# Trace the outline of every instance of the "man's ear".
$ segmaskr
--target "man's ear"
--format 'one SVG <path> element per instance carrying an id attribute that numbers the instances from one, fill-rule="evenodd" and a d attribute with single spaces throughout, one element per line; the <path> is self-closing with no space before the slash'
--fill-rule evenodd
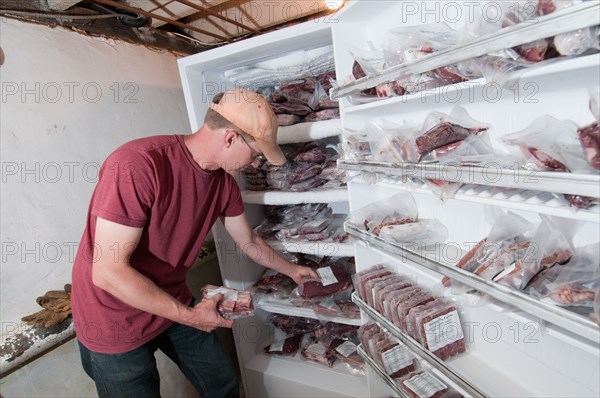
<path id="1" fill-rule="evenodd" d="M 230 129 L 226 130 L 225 131 L 224 139 L 225 141 L 225 147 L 230 147 L 233 143 L 236 138 L 237 140 L 237 138 L 239 134 L 234 130 L 228 130 Z"/>

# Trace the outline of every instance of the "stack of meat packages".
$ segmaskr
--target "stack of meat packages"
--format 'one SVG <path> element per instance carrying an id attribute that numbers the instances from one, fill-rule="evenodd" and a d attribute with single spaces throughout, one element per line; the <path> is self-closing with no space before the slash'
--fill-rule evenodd
<path id="1" fill-rule="evenodd" d="M 345 173 L 338 170 L 336 162 L 339 156 L 335 150 L 320 147 L 316 142 L 312 141 L 307 143 L 282 145 L 281 148 L 289 162 L 282 166 L 271 165 L 265 162 L 258 161 L 243 169 L 247 184 L 246 188 L 253 191 L 276 190 L 283 191 L 304 192 L 315 188 L 324 189 L 332 189 L 339 188 L 345 185 Z"/>
<path id="2" fill-rule="evenodd" d="M 348 234 L 344 232 L 341 224 L 342 220 L 340 217 L 334 217 L 332 209 L 326 204 L 319 203 L 315 204 L 308 204 L 281 206 L 267 206 L 267 216 L 265 222 L 255 228 L 255 232 L 265 240 L 270 240 L 274 239 L 287 242 L 302 241 L 323 241 L 330 238 L 337 242 L 342 242 L 347 239 Z"/>
<path id="3" fill-rule="evenodd" d="M 374 322 L 369 322 L 359 327 L 358 334 L 361 345 L 369 357 L 402 389 L 410 396 L 416 398 L 430 397 L 441 398 L 458 398 L 463 396 L 430 374 L 421 370 L 419 363 L 408 348 L 397 338 Z"/>
<path id="4" fill-rule="evenodd" d="M 406 277 L 395 273 L 385 266 L 380 264 L 360 272 L 355 275 L 355 287 L 360 298 L 395 325 L 406 335 L 421 343 L 423 347 L 444 360 L 465 352 L 466 348 L 464 336 L 457 308 L 455 305 L 434 296 L 429 292 L 415 285 Z"/>
<path id="5" fill-rule="evenodd" d="M 329 71 L 317 77 L 311 77 L 285 82 L 276 87 L 267 98 L 271 107 L 277 116 L 279 126 L 287 126 L 304 122 L 313 122 L 339 118 L 339 106 L 338 101 L 329 100 L 328 93 L 331 87 L 331 79 L 335 80 L 335 71 Z"/>
<path id="6" fill-rule="evenodd" d="M 287 337 L 278 340 L 263 348 L 263 353 L 270 355 L 285 355 L 290 356 L 294 355 L 299 351 L 302 359 L 318 363 L 328 367 L 333 367 L 338 360 L 346 364 L 354 369 L 361 368 L 364 363 L 356 351 L 357 343 L 357 326 L 348 325 L 331 322 L 324 323 L 314 319 L 276 314 L 271 314 L 267 319 Z"/>
<path id="7" fill-rule="evenodd" d="M 223 294 L 223 299 L 218 302 L 217 309 L 221 316 L 226 319 L 238 319 L 254 315 L 254 308 L 250 291 L 237 291 L 237 290 L 220 286 L 208 285 L 202 288 L 201 297 L 202 300 L 206 300 L 211 298 L 217 294 Z"/>

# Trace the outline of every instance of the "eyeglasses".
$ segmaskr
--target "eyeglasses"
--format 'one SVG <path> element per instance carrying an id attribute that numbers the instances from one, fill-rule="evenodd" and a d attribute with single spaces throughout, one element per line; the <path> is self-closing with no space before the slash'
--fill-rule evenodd
<path id="1" fill-rule="evenodd" d="M 251 151 L 251 153 L 253 160 L 261 159 L 264 158 L 264 155 L 251 147 L 248 142 L 244 137 L 243 135 L 238 133 L 240 137 L 248 147 Z"/>

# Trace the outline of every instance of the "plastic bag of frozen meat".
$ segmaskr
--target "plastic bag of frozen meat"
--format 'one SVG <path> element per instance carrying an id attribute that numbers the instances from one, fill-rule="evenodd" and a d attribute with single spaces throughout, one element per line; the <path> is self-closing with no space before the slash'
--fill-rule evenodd
<path id="1" fill-rule="evenodd" d="M 501 138 L 505 144 L 518 148 L 520 152 L 514 154 L 521 160 L 523 168 L 547 171 L 556 171 L 565 172 L 570 171 L 566 164 L 569 157 L 579 158 L 585 163 L 582 156 L 577 131 L 577 125 L 570 120 L 559 120 L 547 114 L 536 119 L 531 125 L 520 131 L 506 135 Z"/>
<path id="2" fill-rule="evenodd" d="M 421 132 L 415 141 L 419 156 L 417 161 L 431 161 L 442 155 L 448 155 L 448 152 L 458 148 L 463 140 L 472 134 L 478 135 L 488 130 L 489 125 L 473 119 L 464 108 L 457 106 L 452 109 L 449 115 L 436 111 L 431 113 L 424 122 L 422 127 Z"/>
<path id="3" fill-rule="evenodd" d="M 201 295 L 202 300 L 213 298 L 212 297 L 217 294 L 221 294 L 225 297 L 218 303 L 217 308 L 222 317 L 229 320 L 242 318 L 252 316 L 254 315 L 254 308 L 251 293 L 247 291 L 239 291 L 221 286 L 207 285 L 202 288 Z"/>
<path id="4" fill-rule="evenodd" d="M 564 264 L 569 261 L 573 254 L 572 245 L 569 238 L 563 231 L 563 226 L 567 220 L 554 220 L 547 216 L 542 216 L 542 221 L 537 227 L 536 231 L 526 249 L 522 257 L 516 259 L 513 264 L 505 268 L 504 271 L 493 279 L 497 282 L 521 290 L 525 288 L 532 278 L 539 272 L 556 264 Z"/>
<path id="5" fill-rule="evenodd" d="M 600 276 L 598 264 L 600 263 L 600 243 L 596 243 L 576 250 L 575 254 L 567 264 L 553 267 L 557 273 L 553 281 L 546 280 L 543 287 L 544 299 L 558 305 L 565 306 L 580 306 L 593 307 L 594 301 L 598 292 L 600 282 L 599 278 Z"/>
<path id="6" fill-rule="evenodd" d="M 352 285 L 351 275 L 344 263 L 339 261 L 331 261 L 325 263 L 315 270 L 319 276 L 320 280 L 314 280 L 310 279 L 302 282 L 298 285 L 298 293 L 300 297 L 307 299 L 330 296 L 330 295 L 348 290 Z"/>
<path id="7" fill-rule="evenodd" d="M 303 337 L 303 334 L 295 334 L 297 335 L 288 336 L 282 339 L 279 339 L 269 344 L 268 346 L 264 347 L 263 352 L 268 355 L 288 356 L 292 356 L 296 354 L 300 348 Z"/>
<path id="8" fill-rule="evenodd" d="M 367 206 L 352 212 L 349 217 L 349 221 L 358 228 L 373 234 L 378 235 L 382 227 L 389 225 L 396 225 L 414 222 L 417 218 L 417 208 L 416 203 L 413 197 L 410 193 L 401 193 L 388 198 L 372 203 Z"/>
<path id="9" fill-rule="evenodd" d="M 396 244 L 414 244 L 417 249 L 424 245 L 430 245 L 444 242 L 448 237 L 448 230 L 438 219 L 419 219 L 418 221 L 406 224 L 385 226 L 381 228 L 379 236 L 386 242 Z"/>
<path id="10" fill-rule="evenodd" d="M 532 239 L 536 226 L 515 213 L 499 211 L 492 216 L 492 227 L 488 236 L 477 243 L 471 242 L 469 251 L 459 260 L 456 266 L 481 277 L 487 280 L 491 280 L 524 255 Z M 446 286 L 450 286 L 451 280 L 445 276 L 441 282 Z"/>
<path id="11" fill-rule="evenodd" d="M 370 145 L 372 149 L 370 158 L 374 161 L 395 162 L 403 162 L 416 163 L 418 155 L 414 140 L 420 129 L 415 124 L 407 122 L 401 124 L 395 123 L 386 119 L 380 119 L 367 124 L 366 130 L 368 131 L 371 138 Z"/>

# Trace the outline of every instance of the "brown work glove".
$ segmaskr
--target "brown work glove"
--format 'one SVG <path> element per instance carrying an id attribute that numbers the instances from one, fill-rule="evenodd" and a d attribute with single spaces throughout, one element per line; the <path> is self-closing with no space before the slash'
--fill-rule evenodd
<path id="1" fill-rule="evenodd" d="M 37 298 L 36 301 L 43 309 L 33 314 L 23 317 L 21 320 L 31 325 L 38 326 L 42 326 L 49 328 L 57 325 L 63 322 L 71 313 L 71 304 L 70 300 L 71 286 L 70 284 L 66 284 L 63 291 L 55 290 L 49 291 L 43 296 Z"/>

